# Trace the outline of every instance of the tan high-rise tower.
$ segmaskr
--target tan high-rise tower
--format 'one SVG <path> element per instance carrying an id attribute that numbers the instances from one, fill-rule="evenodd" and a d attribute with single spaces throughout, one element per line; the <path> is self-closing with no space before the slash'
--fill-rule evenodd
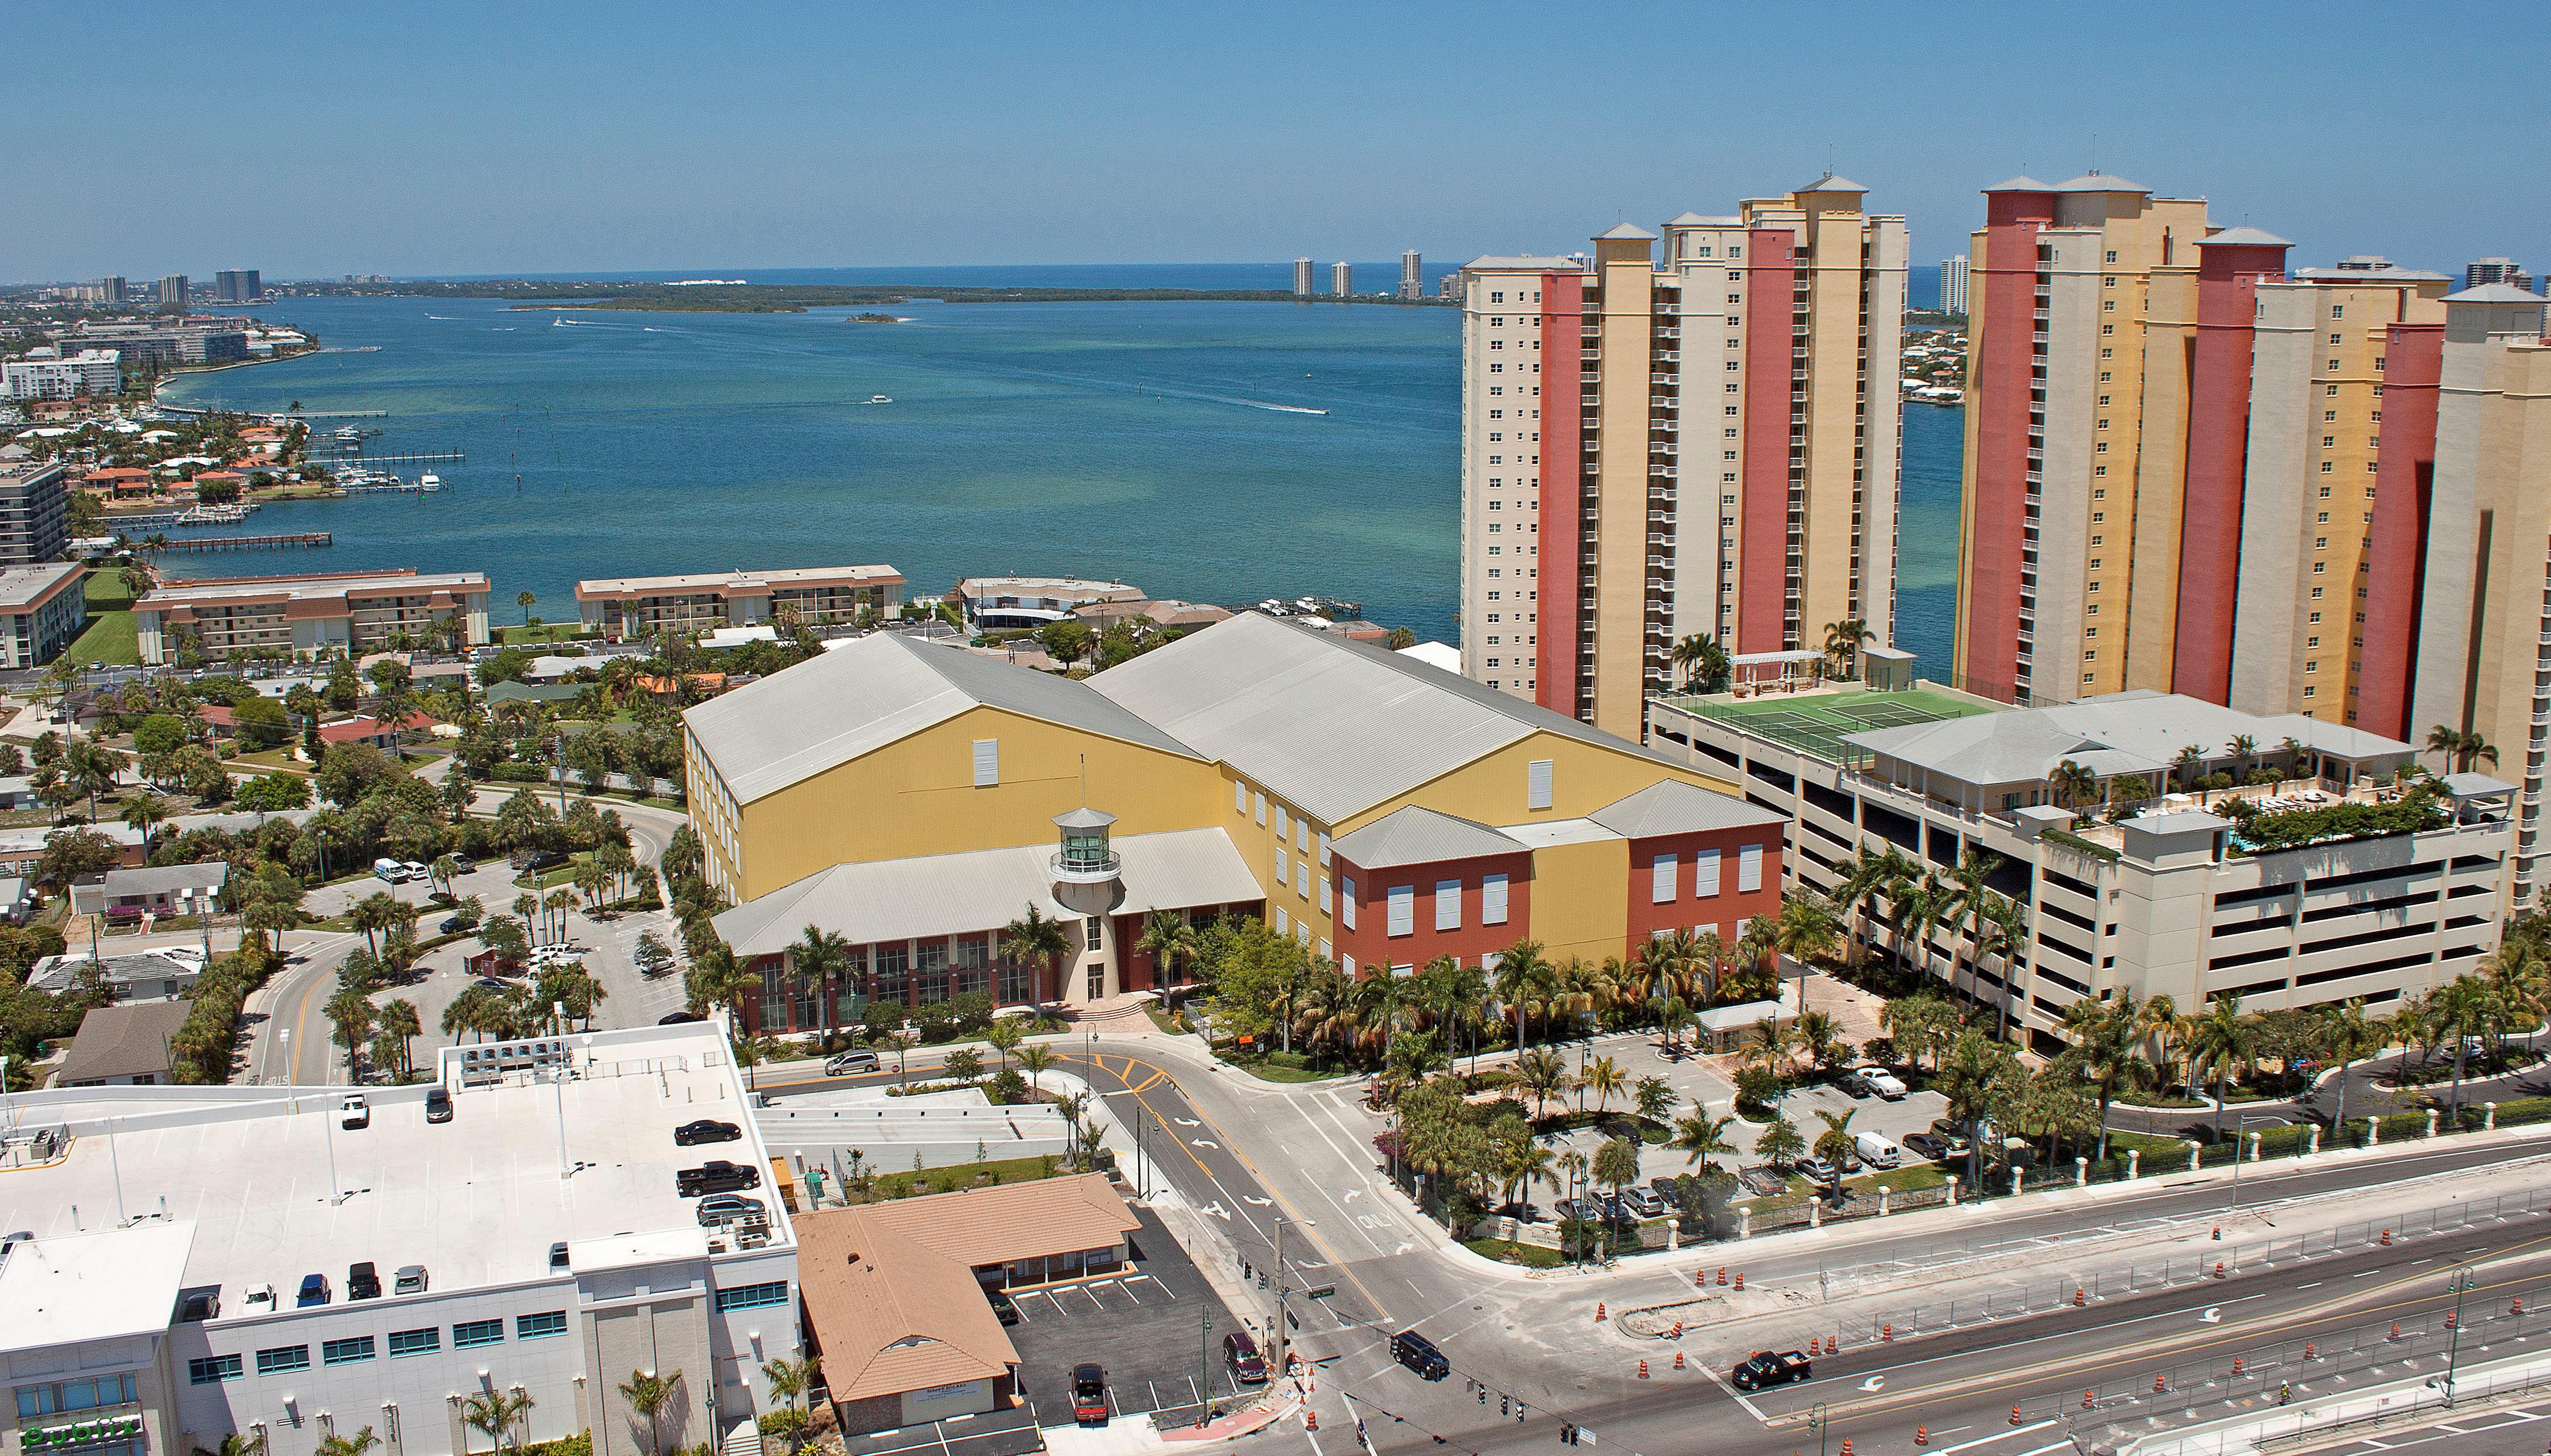
<path id="1" fill-rule="evenodd" d="M 1671 686 L 1673 646 L 1690 636 L 1714 637 L 1731 656 L 1822 649 L 1830 624 L 1858 620 L 1880 646 L 1892 641 L 1900 455 L 1897 367 L 1906 251 L 1902 219 L 1867 214 L 1859 185 L 1831 175 L 1782 198 L 1745 200 L 1734 216 L 1681 215 L 1656 233 L 1624 225 L 1593 239 L 1593 256 L 1481 258 L 1465 268 L 1462 656 L 1466 675 L 1629 738 L 1642 733 L 1645 695 Z"/>

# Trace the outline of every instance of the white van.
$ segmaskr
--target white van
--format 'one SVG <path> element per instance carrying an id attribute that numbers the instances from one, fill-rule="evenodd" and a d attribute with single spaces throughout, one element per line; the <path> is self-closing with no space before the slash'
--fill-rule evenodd
<path id="1" fill-rule="evenodd" d="M 1859 1159 L 1866 1167 L 1877 1170 L 1894 1170 L 1900 1166 L 1902 1158 L 1901 1148 L 1884 1136 L 1874 1131 L 1863 1130 L 1855 1135 L 1855 1150 Z"/>
<path id="2" fill-rule="evenodd" d="M 400 861 L 385 857 L 375 860 L 371 868 L 372 875 L 378 879 L 393 884 L 401 883 L 407 878 L 407 871 Z"/>

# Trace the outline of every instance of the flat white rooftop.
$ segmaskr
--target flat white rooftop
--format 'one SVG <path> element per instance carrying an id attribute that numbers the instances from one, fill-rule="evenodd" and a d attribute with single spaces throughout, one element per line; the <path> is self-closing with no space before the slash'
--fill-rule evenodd
<path id="1" fill-rule="evenodd" d="M 7 1310 L 6 1328 L 0 1328 L 0 1354 L 157 1332 L 169 1323 L 193 1239 L 193 1225 L 177 1221 L 24 1241 L 10 1245 L 0 1263 L 0 1310 Z"/>
<path id="2" fill-rule="evenodd" d="M 904 578 L 896 569 L 886 565 L 863 565 L 672 574 L 578 580 L 575 590 L 578 597 L 615 599 L 672 592 L 758 586 L 784 586 L 901 582 Z"/>
<path id="3" fill-rule="evenodd" d="M 0 1178 L 0 1229 L 32 1231 L 40 1242 L 110 1229 L 130 1219 L 137 1229 L 192 1227 L 178 1288 L 221 1287 L 224 1317 L 241 1313 L 246 1289 L 271 1283 L 286 1301 L 305 1274 L 322 1273 L 341 1291 L 349 1264 L 425 1265 L 438 1292 L 549 1279 L 549 1247 L 562 1240 L 608 1263 L 607 1248 L 704 1247 L 691 1200 L 676 1196 L 674 1172 L 712 1158 L 768 1166 L 718 1028 L 705 1024 L 596 1035 L 578 1080 L 454 1090 L 451 1122 L 426 1123 L 423 1087 L 369 1090 L 370 1126 L 356 1131 L 340 1127 L 341 1090 L 229 1089 L 234 1100 L 211 1105 L 207 1089 L 89 1089 L 54 1101 L 38 1092 L 9 1099 L 13 1115 L 27 1128 L 68 1120 L 77 1134 L 63 1161 Z M 744 1141 L 676 1148 L 672 1128 L 700 1117 L 739 1123 Z M 771 1248 L 790 1240 L 783 1214 L 773 1205 Z M 158 1329 L 170 1312 L 164 1305 L 134 1314 Z M 8 1268 L 0 1265 L 0 1307 L 23 1307 L 8 1298 Z M 562 1178 L 561 1123 L 573 1176 Z"/>

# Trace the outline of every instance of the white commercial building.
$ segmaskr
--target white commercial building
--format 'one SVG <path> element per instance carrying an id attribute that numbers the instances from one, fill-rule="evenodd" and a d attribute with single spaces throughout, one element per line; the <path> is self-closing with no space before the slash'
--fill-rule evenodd
<path id="1" fill-rule="evenodd" d="M 956 588 L 969 624 L 976 630 L 1034 628 L 1073 615 L 1076 608 L 1100 602 L 1145 599 L 1143 590 L 1127 583 L 1067 577 L 1006 576 L 985 578 L 966 578 Z"/>
<path id="2" fill-rule="evenodd" d="M 2264 718 L 2183 695 L 2135 690 L 2053 707 L 2012 709 L 1971 698 L 1970 714 L 1861 732 L 1801 733 L 1788 713 L 1747 719 L 1713 700 L 1664 698 L 1651 703 L 1651 748 L 1741 779 L 1747 799 L 1787 817 L 1791 885 L 1832 893 L 1861 852 L 1898 851 L 1919 871 L 1945 876 L 1973 849 L 1999 862 L 1987 883 L 2024 911 L 2018 947 L 1978 964 L 1968 922 L 1931 930 L 1915 956 L 1921 966 L 2053 1048 L 2068 1004 L 2083 996 L 2169 994 L 2184 1013 L 2230 993 L 2257 1011 L 2361 997 L 2376 1011 L 2476 970 L 2500 933 L 2498 892 L 2511 847 L 2510 784 L 2470 774 L 2443 780 L 2443 813 L 2432 827 L 2395 834 L 2337 825 L 2306 848 L 2253 851 L 2223 807 L 2232 795 L 2261 799 L 2272 812 L 2384 805 L 2412 746 L 2295 713 Z M 2084 819 L 2054 803 L 2051 782 L 2067 762 L 2090 772 L 2101 796 L 2142 797 L 2139 811 Z M 2207 792 L 2173 792 L 2175 784 L 2222 771 L 2244 779 L 2264 765 L 2280 768 L 2280 781 Z M 1873 947 L 1890 947 L 1882 898 L 1861 917 Z M 1868 696 L 1852 689 L 1786 700 L 1799 710 Z"/>
<path id="3" fill-rule="evenodd" d="M 119 351 L 91 349 L 65 358 L 32 356 L 0 365 L 0 396 L 13 400 L 36 399 L 67 399 L 84 395 L 114 395 L 121 390 Z"/>
<path id="4" fill-rule="evenodd" d="M 770 1407 L 764 1364 L 798 1354 L 795 1240 L 785 1211 L 765 1186 L 766 1223 L 703 1227 L 674 1173 L 711 1157 L 769 1168 L 720 1027 L 697 1024 L 446 1049 L 439 1084 L 370 1090 L 366 1125 L 347 1126 L 341 1089 L 116 1087 L 24 1093 L 11 1100 L 11 1142 L 25 1145 L 0 1189 L 0 1216 L 14 1233 L 0 1250 L 0 1352 L 21 1412 L 14 1451 L 76 1451 L 81 1456 L 179 1456 L 235 1433 L 260 1441 L 267 1456 L 310 1456 L 327 1437 L 370 1430 L 385 1456 L 436 1456 L 490 1447 L 488 1397 L 529 1397 L 504 1433 L 507 1446 L 591 1431 L 595 1456 L 632 1456 L 710 1443 Z M 674 1386 L 652 1426 L 620 1393 L 642 1371 Z M 677 1148 L 673 1129 L 700 1117 L 736 1123 L 741 1140 Z M 449 1120 L 429 1120 L 429 1090 L 449 1097 Z M 358 1300 L 355 1276 L 378 1277 Z"/>
<path id="5" fill-rule="evenodd" d="M 1964 315 L 1968 310 L 1968 299 L 1970 260 L 1961 257 L 1944 260 L 1940 264 L 1941 284 L 1939 307 L 1944 312 Z"/>

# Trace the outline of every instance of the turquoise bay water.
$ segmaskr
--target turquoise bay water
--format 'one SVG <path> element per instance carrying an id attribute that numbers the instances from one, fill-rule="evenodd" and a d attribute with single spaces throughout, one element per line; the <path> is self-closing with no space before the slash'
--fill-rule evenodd
<path id="1" fill-rule="evenodd" d="M 201 574 L 370 569 L 485 570 L 503 618 L 526 588 L 551 619 L 570 616 L 577 577 L 885 562 L 928 590 L 979 573 L 1066 573 L 1125 579 L 1159 595 L 1227 603 L 1309 593 L 1359 600 L 1373 619 L 1454 642 L 1458 569 L 1459 318 L 1450 310 L 1244 303 L 896 304 L 906 324 L 854 324 L 841 309 L 790 315 L 691 315 L 512 311 L 484 299 L 278 299 L 257 308 L 263 318 L 314 330 L 333 353 L 181 379 L 164 393 L 169 404 L 388 411 L 375 451 L 466 451 L 441 494 L 272 504 L 254 518 L 258 532 L 333 531 L 333 549 L 168 559 L 173 570 Z M 1943 667 L 1954 562 L 1958 433 L 1955 413 L 1916 406 L 1908 413 L 1900 644 Z"/>

